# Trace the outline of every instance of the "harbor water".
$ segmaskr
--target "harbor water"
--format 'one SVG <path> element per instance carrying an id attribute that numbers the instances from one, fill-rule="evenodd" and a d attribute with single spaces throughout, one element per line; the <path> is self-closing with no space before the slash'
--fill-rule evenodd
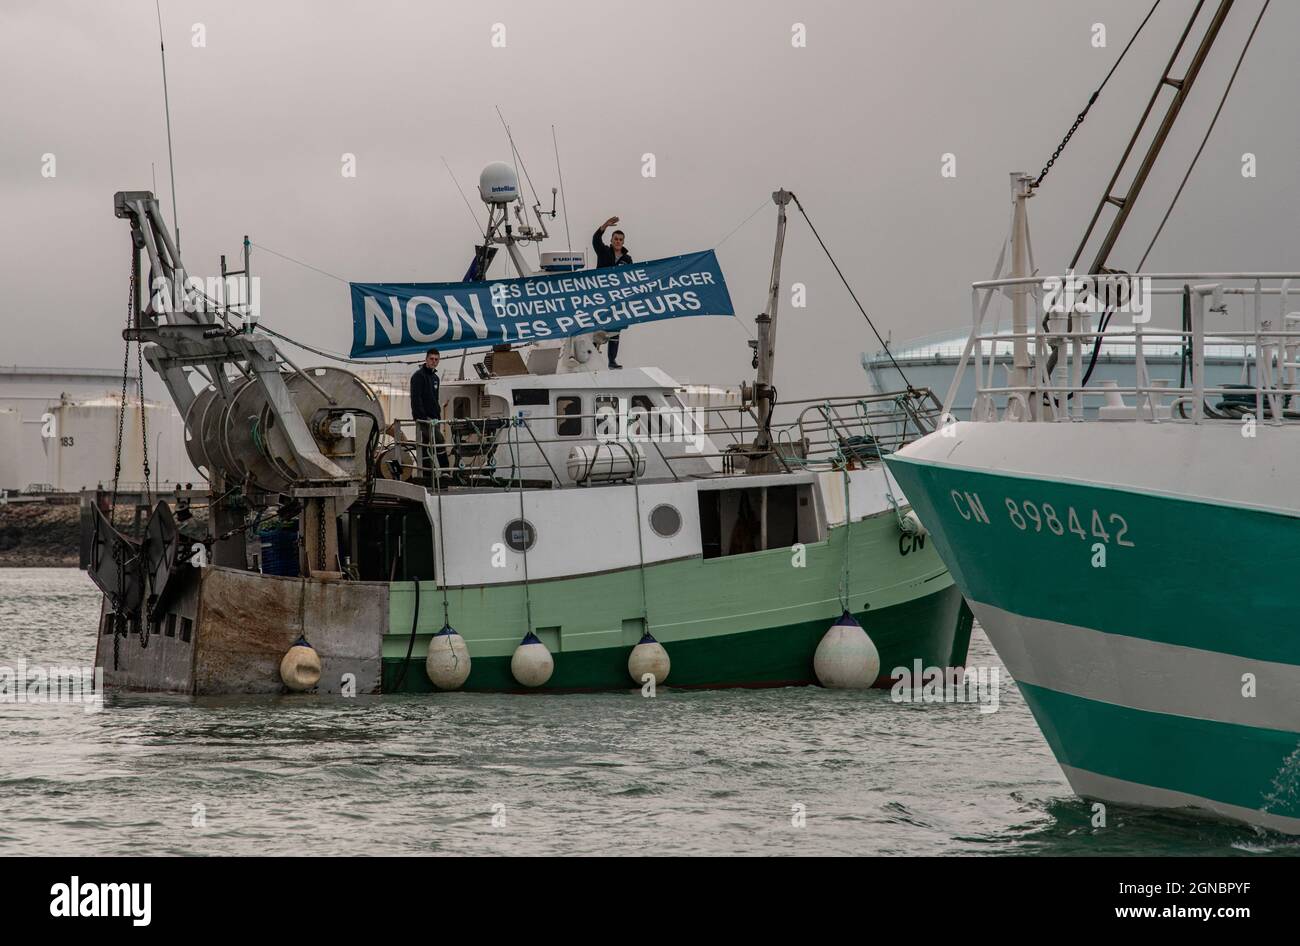
<path id="1" fill-rule="evenodd" d="M 1095 827 L 1093 806 L 1073 796 L 1017 690 L 977 627 L 969 665 L 1001 670 L 997 709 L 988 713 L 969 703 L 894 703 L 887 691 L 853 692 L 806 688 L 642 693 L 317 697 L 191 699 L 110 695 L 99 712 L 68 704 L 0 703 L 0 854 L 281 854 L 308 855 L 418 854 L 846 854 L 1259 855 L 1300 853 L 1300 840 L 1187 815 L 1109 808 L 1104 827 Z M 90 666 L 100 596 L 87 577 L 76 569 L 0 569 L 0 666 Z"/>

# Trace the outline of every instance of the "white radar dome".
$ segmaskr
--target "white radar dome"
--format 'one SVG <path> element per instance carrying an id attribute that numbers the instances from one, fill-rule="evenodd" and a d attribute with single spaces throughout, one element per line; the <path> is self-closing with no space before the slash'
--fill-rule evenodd
<path id="1" fill-rule="evenodd" d="M 488 203 L 510 203 L 519 197 L 518 179 L 515 170 L 509 165 L 503 162 L 493 162 L 485 167 L 480 174 L 479 189 L 482 200 Z"/>

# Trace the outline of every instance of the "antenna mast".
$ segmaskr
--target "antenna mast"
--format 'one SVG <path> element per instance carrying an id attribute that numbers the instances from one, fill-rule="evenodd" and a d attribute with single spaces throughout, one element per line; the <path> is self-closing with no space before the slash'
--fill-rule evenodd
<path id="1" fill-rule="evenodd" d="M 171 182 L 171 193 L 173 209 L 173 226 L 176 247 L 179 253 L 181 238 L 177 209 L 173 152 L 168 89 L 165 56 L 165 46 L 161 21 L 160 0 L 155 0 L 160 42 L 160 51 L 162 74 L 169 161 L 169 170 Z"/>
<path id="2" fill-rule="evenodd" d="M 770 427 L 777 393 L 773 385 L 776 349 L 776 323 L 780 292 L 780 278 L 787 219 L 786 207 L 794 195 L 784 188 L 772 193 L 772 199 L 778 210 L 777 229 L 766 310 L 755 319 L 758 327 L 756 350 L 757 372 L 753 392 L 758 424 L 754 447 L 755 456 L 749 466 L 750 472 L 769 472 L 778 467 L 772 460 L 773 444 Z"/>
<path id="3" fill-rule="evenodd" d="M 572 245 L 567 217 L 567 200 L 565 194 L 558 150 L 558 142 L 556 137 L 555 126 L 551 125 L 557 168 L 557 176 L 559 183 L 559 187 L 566 237 L 566 241 L 569 251 L 572 252 Z"/>

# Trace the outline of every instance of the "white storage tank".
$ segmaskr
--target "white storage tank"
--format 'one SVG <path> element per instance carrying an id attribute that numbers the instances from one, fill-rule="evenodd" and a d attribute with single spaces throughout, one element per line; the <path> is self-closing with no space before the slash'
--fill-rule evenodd
<path id="1" fill-rule="evenodd" d="M 410 375 L 415 369 L 415 365 L 404 371 L 400 369 L 380 368 L 358 371 L 358 376 L 370 387 L 383 409 L 385 427 L 397 420 L 411 420 L 412 416 L 410 401 Z M 442 371 L 443 381 L 447 382 L 447 371 Z"/>
<path id="2" fill-rule="evenodd" d="M 890 345 L 892 352 L 861 353 L 861 363 L 875 392 L 896 391 L 906 386 L 894 363 L 904 371 L 909 382 L 917 388 L 929 388 L 940 403 L 945 399 L 970 334 L 970 328 L 961 328 Z M 1085 415 L 1095 419 L 1101 398 L 1102 381 L 1115 380 L 1122 386 L 1131 386 L 1135 368 L 1135 348 L 1132 338 L 1117 337 L 1104 339 L 1090 384 L 1097 394 L 1086 402 Z M 1244 347 L 1240 342 L 1207 335 L 1205 347 L 1206 386 L 1219 387 L 1243 382 Z M 1152 381 L 1164 380 L 1176 387 L 1179 381 L 1182 339 L 1151 326 L 1144 338 L 1144 358 Z M 1005 323 L 995 328 L 989 321 L 987 332 L 1001 337 L 982 341 L 986 370 L 989 359 L 995 361 L 994 376 L 997 384 L 1004 384 L 1011 363 L 1013 342 L 1010 326 Z M 975 395 L 974 366 L 968 365 L 951 411 L 957 421 L 968 420 Z M 1091 352 L 1084 354 L 1085 370 Z"/>
<path id="3" fill-rule="evenodd" d="M 101 398 L 62 402 L 52 410 L 53 426 L 43 441 L 52 477 L 50 481 L 58 490 L 73 491 L 112 484 L 118 428 L 119 395 L 110 395 Z M 146 400 L 144 408 L 145 425 L 147 429 L 151 485 L 204 482 L 190 462 L 183 445 L 183 425 L 178 413 L 168 404 Z M 137 488 L 144 480 L 144 451 L 140 404 L 128 398 L 123 426 L 120 483 L 127 488 Z"/>
<path id="4" fill-rule="evenodd" d="M 119 396 L 107 396 L 88 400 L 63 402 L 53 410 L 54 429 L 43 432 L 45 449 L 51 460 L 52 482 L 57 490 L 71 491 L 112 484 L 117 441 Z M 126 414 L 122 421 L 123 433 L 120 481 L 123 486 L 143 483 L 144 478 L 140 406 L 128 399 Z M 148 410 L 148 402 L 145 410 L 149 421 L 162 420 L 159 410 Z"/>
<path id="5" fill-rule="evenodd" d="M 22 416 L 14 409 L 0 409 L 0 490 L 19 490 L 27 485 L 22 479 L 22 468 L 20 462 L 20 452 L 22 437 Z"/>

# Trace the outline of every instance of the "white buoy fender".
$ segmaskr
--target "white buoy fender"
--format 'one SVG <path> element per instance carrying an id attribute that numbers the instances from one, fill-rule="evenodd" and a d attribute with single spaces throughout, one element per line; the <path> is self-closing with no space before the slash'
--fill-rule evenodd
<path id="1" fill-rule="evenodd" d="M 464 684 L 471 670 L 471 661 L 467 644 L 462 636 L 447 624 L 431 638 L 426 660 L 426 674 L 435 687 L 441 690 L 457 690 Z"/>
<path id="2" fill-rule="evenodd" d="M 321 676 L 321 663 L 320 656 L 304 637 L 300 636 L 284 655 L 279 668 L 282 681 L 287 688 L 296 692 L 303 692 L 316 686 Z"/>
<path id="3" fill-rule="evenodd" d="M 638 685 L 642 684 L 646 673 L 652 674 L 657 687 L 666 681 L 671 668 L 670 658 L 665 648 L 647 631 L 631 651 L 628 661 L 628 671 L 632 678 Z"/>
<path id="4" fill-rule="evenodd" d="M 526 687 L 537 687 L 546 683 L 554 672 L 554 661 L 546 645 L 539 640 L 533 632 L 529 631 L 514 652 L 511 662 L 511 672 L 517 682 Z"/>
<path id="5" fill-rule="evenodd" d="M 829 628 L 818 645 L 814 657 L 814 672 L 824 687 L 850 689 L 867 688 L 873 685 L 879 674 L 880 660 L 878 650 L 865 631 L 846 609 L 834 625 Z"/>
<path id="6" fill-rule="evenodd" d="M 923 537 L 928 535 L 928 531 L 922 523 L 914 510 L 910 510 L 903 515 L 900 524 L 900 529 L 904 534 Z"/>

